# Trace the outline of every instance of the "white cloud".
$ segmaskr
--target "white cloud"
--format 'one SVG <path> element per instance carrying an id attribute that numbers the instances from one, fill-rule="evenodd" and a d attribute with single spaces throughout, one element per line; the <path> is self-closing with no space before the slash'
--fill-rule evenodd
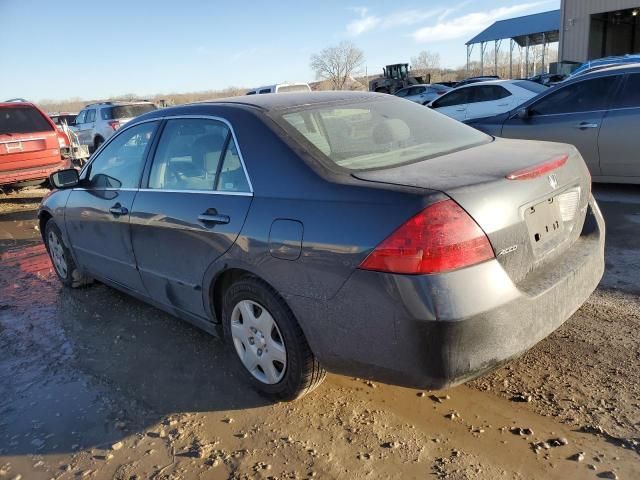
<path id="1" fill-rule="evenodd" d="M 545 1 L 519 4 L 509 7 L 503 7 L 483 12 L 476 12 L 467 14 L 446 21 L 445 17 L 451 12 L 444 12 L 447 14 L 442 16 L 437 24 L 421 28 L 415 31 L 412 35 L 415 40 L 419 42 L 434 42 L 450 40 L 468 36 L 472 36 L 482 31 L 496 21 L 508 18 L 514 15 L 528 11 L 547 2 Z"/>
<path id="2" fill-rule="evenodd" d="M 351 9 L 359 14 L 359 18 L 347 24 L 347 33 L 352 36 L 357 36 L 375 28 L 380 24 L 381 19 L 373 15 L 369 15 L 367 7 L 355 7 Z"/>

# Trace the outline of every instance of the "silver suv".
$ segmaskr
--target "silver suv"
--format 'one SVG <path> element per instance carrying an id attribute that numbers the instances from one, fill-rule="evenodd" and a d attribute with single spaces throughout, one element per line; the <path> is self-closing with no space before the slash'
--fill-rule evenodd
<path id="1" fill-rule="evenodd" d="M 103 142 L 122 126 L 135 117 L 150 111 L 157 109 L 156 105 L 148 101 L 135 101 L 131 102 L 103 102 L 86 105 L 83 110 L 79 113 L 72 128 L 78 136 L 80 143 L 87 146 L 93 151 L 97 149 Z"/>

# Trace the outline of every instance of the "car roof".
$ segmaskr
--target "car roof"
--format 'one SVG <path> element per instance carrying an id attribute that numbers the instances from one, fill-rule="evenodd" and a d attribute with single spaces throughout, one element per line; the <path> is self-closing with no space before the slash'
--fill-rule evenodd
<path id="1" fill-rule="evenodd" d="M 342 91 L 324 91 L 320 92 L 305 92 L 273 93 L 267 94 L 231 97 L 199 102 L 195 104 L 233 104 L 254 107 L 267 111 L 274 111 L 294 108 L 309 105 L 319 105 L 347 101 L 364 101 L 368 99 L 379 98 L 393 98 L 393 96 L 381 93 Z M 182 107 L 168 107 L 171 109 Z"/>
<path id="2" fill-rule="evenodd" d="M 8 102 L 0 102 L 0 108 L 15 107 L 24 106 L 28 106 L 37 108 L 36 105 L 30 102 L 15 101 L 12 101 Z"/>
<path id="3" fill-rule="evenodd" d="M 636 71 L 640 70 L 640 62 L 636 62 L 632 63 L 628 63 L 618 64 L 614 64 L 591 72 L 587 72 L 575 78 L 589 78 L 601 75 L 610 72 L 623 71 L 627 70 L 632 71 Z"/>

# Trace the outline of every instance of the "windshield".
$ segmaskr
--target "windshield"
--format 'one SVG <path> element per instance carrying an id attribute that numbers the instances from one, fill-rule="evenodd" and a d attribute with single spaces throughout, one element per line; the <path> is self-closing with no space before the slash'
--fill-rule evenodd
<path id="1" fill-rule="evenodd" d="M 136 117 L 143 114 L 153 110 L 156 110 L 156 106 L 152 104 L 134 104 L 130 105 L 121 105 L 113 106 L 111 110 L 111 119 L 131 118 Z"/>
<path id="2" fill-rule="evenodd" d="M 52 131 L 54 127 L 34 108 L 30 107 L 11 107 L 0 109 L 0 134 L 13 134 Z"/>
<path id="3" fill-rule="evenodd" d="M 353 170 L 361 170 L 391 167 L 440 155 L 491 141 L 491 137 L 416 103 L 391 98 L 386 99 L 327 106 L 309 106 L 291 113 L 283 113 L 276 120 L 304 147 L 313 154 L 319 155 L 341 167 Z"/>

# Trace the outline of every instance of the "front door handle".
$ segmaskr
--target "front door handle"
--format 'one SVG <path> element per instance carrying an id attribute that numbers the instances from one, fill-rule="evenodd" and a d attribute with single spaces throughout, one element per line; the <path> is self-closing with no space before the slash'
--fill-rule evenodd
<path id="1" fill-rule="evenodd" d="M 114 204 L 109 210 L 111 214 L 117 217 L 121 215 L 125 215 L 129 213 L 128 209 L 119 203 Z"/>
<path id="2" fill-rule="evenodd" d="M 576 126 L 574 127 L 582 130 L 589 129 L 594 129 L 599 127 L 599 124 L 595 123 L 582 122 Z"/>
<path id="3" fill-rule="evenodd" d="M 230 221 L 230 217 L 226 215 L 222 215 L 217 213 L 216 209 L 209 209 L 197 217 L 199 221 L 205 224 L 228 224 Z"/>

